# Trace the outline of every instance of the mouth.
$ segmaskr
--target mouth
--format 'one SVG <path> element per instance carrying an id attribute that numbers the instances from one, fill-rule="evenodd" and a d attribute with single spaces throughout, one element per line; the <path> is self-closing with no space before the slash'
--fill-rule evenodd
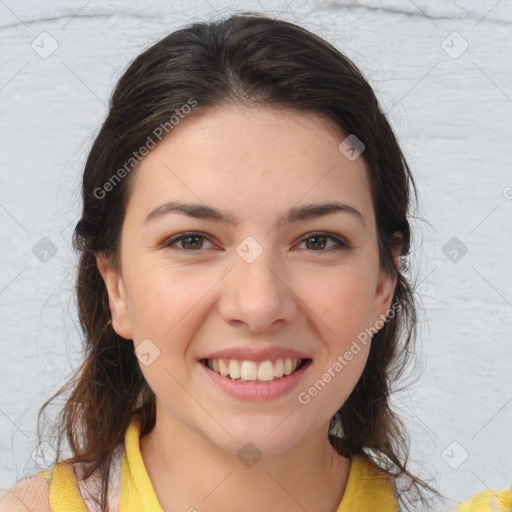
<path id="1" fill-rule="evenodd" d="M 311 363 L 313 359 L 281 358 L 273 360 L 269 360 L 258 362 L 247 360 L 223 359 L 201 359 L 200 362 L 210 370 L 220 376 L 234 382 L 260 384 L 268 384 L 285 379 L 292 375 Z"/>

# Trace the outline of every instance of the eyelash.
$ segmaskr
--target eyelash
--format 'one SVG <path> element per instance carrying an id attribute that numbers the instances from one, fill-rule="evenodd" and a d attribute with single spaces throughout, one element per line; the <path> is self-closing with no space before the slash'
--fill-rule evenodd
<path id="1" fill-rule="evenodd" d="M 180 248 L 174 245 L 175 243 L 188 238 L 202 238 L 209 241 L 207 237 L 203 234 L 198 232 L 186 232 L 169 238 L 163 241 L 161 245 L 162 248 L 189 253 L 199 253 L 203 251 L 199 250 L 191 250 Z M 315 237 L 328 239 L 335 242 L 338 246 L 333 249 L 327 250 L 309 250 L 312 252 L 325 253 L 333 251 L 351 249 L 350 245 L 339 237 L 323 232 L 310 232 L 299 242 L 300 244 L 310 239 Z"/>

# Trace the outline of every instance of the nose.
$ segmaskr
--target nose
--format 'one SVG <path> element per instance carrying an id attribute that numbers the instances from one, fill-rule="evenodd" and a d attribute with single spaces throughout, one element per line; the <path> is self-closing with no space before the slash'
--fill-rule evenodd
<path id="1" fill-rule="evenodd" d="M 297 305 L 299 298 L 294 294 L 291 278 L 286 272 L 284 268 L 269 251 L 263 251 L 261 255 L 251 262 L 236 254 L 233 267 L 224 280 L 224 287 L 219 303 L 219 313 L 228 324 L 242 324 L 252 332 L 262 332 L 273 328 L 274 324 L 279 325 L 289 322 L 297 315 Z"/>

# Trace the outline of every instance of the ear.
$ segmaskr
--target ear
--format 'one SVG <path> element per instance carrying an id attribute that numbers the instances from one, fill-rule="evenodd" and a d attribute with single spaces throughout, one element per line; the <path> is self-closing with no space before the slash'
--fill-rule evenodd
<path id="1" fill-rule="evenodd" d="M 107 290 L 112 321 L 112 327 L 119 336 L 130 340 L 133 338 L 126 299 L 126 294 L 121 272 L 113 268 L 110 264 L 105 255 L 97 255 L 96 258 L 98 269 L 104 281 Z"/>
<path id="2" fill-rule="evenodd" d="M 372 314 L 372 327 L 378 330 L 382 327 L 391 306 L 397 281 L 397 275 L 393 276 L 381 269 L 379 272 L 379 276 L 375 296 L 374 304 Z M 400 269 L 400 259 L 401 249 L 397 248 L 393 250 L 393 260 L 397 270 L 397 273 Z"/>

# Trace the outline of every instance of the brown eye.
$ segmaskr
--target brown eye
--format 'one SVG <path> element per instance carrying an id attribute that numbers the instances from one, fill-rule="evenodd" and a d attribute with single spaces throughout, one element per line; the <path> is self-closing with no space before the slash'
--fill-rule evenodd
<path id="1" fill-rule="evenodd" d="M 183 237 L 181 238 L 182 248 L 187 249 L 197 249 L 202 247 L 204 238 L 199 236 L 186 236 L 188 237 Z M 189 247 L 184 247 L 187 246 Z"/>
<path id="2" fill-rule="evenodd" d="M 203 244 L 206 239 L 204 235 L 197 233 L 185 233 L 169 238 L 163 242 L 162 247 L 171 249 L 173 250 L 191 252 L 199 252 L 203 248 Z"/>
<path id="3" fill-rule="evenodd" d="M 327 245 L 329 241 L 334 242 L 335 246 L 332 250 L 337 250 L 347 248 L 349 247 L 348 244 L 343 241 L 337 237 L 323 233 L 312 233 L 303 239 L 301 243 L 307 243 L 307 249 L 311 250 L 315 252 L 329 252 L 328 250 L 324 250 Z"/>

